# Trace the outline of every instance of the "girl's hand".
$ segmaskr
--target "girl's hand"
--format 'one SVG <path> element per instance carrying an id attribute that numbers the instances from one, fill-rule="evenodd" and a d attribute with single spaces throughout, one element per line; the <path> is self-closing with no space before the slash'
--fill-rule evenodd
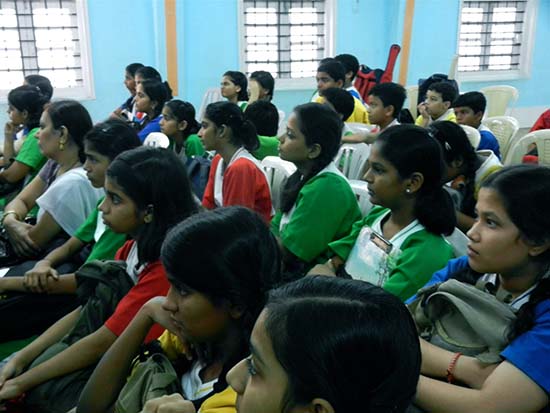
<path id="1" fill-rule="evenodd" d="M 23 285 L 32 292 L 39 293 L 45 293 L 50 292 L 52 280 L 57 281 L 59 280 L 58 272 L 50 266 L 48 261 L 41 260 L 37 263 L 34 268 L 25 273 L 23 281 Z"/>
<path id="2" fill-rule="evenodd" d="M 26 390 L 19 382 L 17 379 L 7 380 L 0 389 L 0 401 L 5 400 L 9 400 L 14 399 L 22 395 Z"/>
<path id="3" fill-rule="evenodd" d="M 23 222 L 12 220 L 5 220 L 4 225 L 8 234 L 11 243 L 17 255 L 24 257 L 36 255 L 40 250 L 40 249 L 29 236 L 29 231 L 34 226 Z"/>
<path id="4" fill-rule="evenodd" d="M 189 401 L 184 399 L 181 395 L 176 393 L 171 395 L 159 397 L 159 398 L 152 399 L 146 402 L 142 411 L 142 413 L 196 413 L 193 403 Z"/>
<path id="5" fill-rule="evenodd" d="M 0 372 L 0 390 L 3 390 L 5 384 L 13 380 L 10 380 L 20 375 L 23 371 L 26 366 L 25 363 L 21 362 L 16 356 L 9 360 Z"/>
<path id="6" fill-rule="evenodd" d="M 5 138 L 5 139 L 9 139 L 13 140 L 15 134 L 20 130 L 21 130 L 21 126 L 20 125 L 16 125 L 11 122 L 6 122 L 4 130 Z"/>

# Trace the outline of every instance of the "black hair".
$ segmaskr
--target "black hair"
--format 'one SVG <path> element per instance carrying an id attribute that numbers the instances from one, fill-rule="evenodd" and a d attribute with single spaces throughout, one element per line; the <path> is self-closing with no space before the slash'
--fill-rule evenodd
<path id="1" fill-rule="evenodd" d="M 25 76 L 24 80 L 27 84 L 33 86 L 37 86 L 45 97 L 46 97 L 47 101 L 51 100 L 53 93 L 53 89 L 52 85 L 50 81 L 47 77 L 41 75 L 35 74 Z"/>
<path id="2" fill-rule="evenodd" d="M 368 93 L 368 96 L 374 96 L 380 99 L 385 107 L 389 106 L 393 106 L 393 117 L 396 118 L 398 117 L 400 113 L 407 96 L 406 89 L 402 86 L 396 83 L 390 82 L 375 85 Z"/>
<path id="3" fill-rule="evenodd" d="M 112 119 L 95 125 L 84 137 L 84 141 L 94 150 L 104 156 L 108 157 L 111 161 L 122 152 L 141 146 L 141 142 L 135 130 L 126 122 L 116 119 Z"/>
<path id="4" fill-rule="evenodd" d="M 246 77 L 242 72 L 238 71 L 227 71 L 222 75 L 229 78 L 236 86 L 240 86 L 240 90 L 237 97 L 238 101 L 248 101 L 248 94 L 247 89 L 248 85 L 248 81 Z"/>
<path id="5" fill-rule="evenodd" d="M 335 111 L 342 116 L 342 119 L 345 120 L 349 118 L 353 112 L 355 107 L 354 97 L 347 91 L 343 89 L 332 87 L 334 88 L 328 88 L 324 90 L 321 90 L 319 94 L 323 97 L 333 106 Z"/>
<path id="6" fill-rule="evenodd" d="M 248 355 L 248 344 L 253 326 L 266 301 L 268 290 L 281 284 L 281 258 L 277 241 L 261 217 L 251 210 L 238 206 L 219 208 L 193 216 L 179 224 L 169 232 L 162 246 L 161 259 L 169 280 L 174 288 L 186 291 L 190 289 L 205 295 L 216 306 L 227 304 L 242 309 L 243 314 L 238 320 L 240 331 L 237 353 L 229 355 L 211 354 L 210 357 L 223 359 L 224 367 L 215 388 L 226 388 L 225 376 L 228 370 Z"/>
<path id="7" fill-rule="evenodd" d="M 432 135 L 440 143 L 443 153 L 443 159 L 448 166 L 454 161 L 461 160 L 463 165 L 461 169 L 465 180 L 465 186 L 461 191 L 463 198 L 460 209 L 461 212 L 471 217 L 475 217 L 475 176 L 477 169 L 478 158 L 476 153 L 462 127 L 451 121 L 438 121 L 431 124 L 428 129 Z"/>
<path id="8" fill-rule="evenodd" d="M 29 130 L 39 126 L 40 119 L 44 106 L 49 100 L 49 98 L 43 94 L 38 86 L 24 85 L 13 89 L 9 92 L 7 98 L 9 104 L 20 112 L 27 111 L 28 116 L 25 125 Z"/>
<path id="9" fill-rule="evenodd" d="M 144 67 L 144 65 L 140 63 L 132 63 L 128 65 L 127 65 L 125 69 L 125 71 L 129 73 L 131 76 L 135 76 L 137 70 Z"/>
<path id="10" fill-rule="evenodd" d="M 443 102 L 450 102 L 452 106 L 458 94 L 456 87 L 452 84 L 448 82 L 437 82 L 432 84 L 428 87 L 428 91 L 432 91 L 441 94 Z"/>
<path id="11" fill-rule="evenodd" d="M 330 164 L 338 152 L 340 146 L 343 124 L 337 113 L 329 107 L 315 103 L 308 103 L 295 107 L 294 110 L 299 130 L 304 135 L 307 147 L 317 144 L 321 147 L 321 151 L 318 157 L 313 160 L 313 167 L 305 176 L 298 170 L 292 175 L 288 179 L 283 189 L 282 195 L 281 210 L 285 213 L 290 211 L 294 205 L 300 191 L 305 184 L 320 171 Z"/>
<path id="12" fill-rule="evenodd" d="M 459 95 L 454 102 L 452 106 L 455 107 L 468 107 L 472 109 L 475 114 L 480 112 L 483 114 L 485 111 L 487 103 L 485 96 L 481 92 L 473 91 L 474 92 L 469 92 Z"/>
<path id="13" fill-rule="evenodd" d="M 276 107 L 271 102 L 259 100 L 248 105 L 247 106 L 244 113 L 245 118 L 254 124 L 258 135 L 265 136 L 276 136 L 278 131 L 279 119 L 279 113 Z"/>
<path id="14" fill-rule="evenodd" d="M 335 412 L 349 412 L 357 410 L 358 405 L 365 413 L 404 413 L 414 398 L 420 373 L 421 357 L 420 345 L 414 322 L 405 305 L 395 296 L 371 284 L 355 280 L 321 276 L 309 276 L 271 291 L 265 311 L 265 330 L 271 341 L 275 356 L 287 374 L 289 383 L 285 397 L 283 411 L 289 411 L 293 406 L 310 404 L 314 398 L 322 398 L 330 403 Z"/>
<path id="15" fill-rule="evenodd" d="M 206 108 L 205 116 L 218 127 L 225 126 L 230 128 L 232 132 L 231 139 L 231 143 L 236 146 L 242 146 L 249 151 L 253 151 L 259 148 L 259 142 L 256 130 L 253 123 L 245 119 L 241 109 L 234 103 L 227 101 L 221 101 L 209 104 Z"/>
<path id="16" fill-rule="evenodd" d="M 172 99 L 172 90 L 168 82 L 166 81 L 163 82 L 160 73 L 154 68 L 150 66 L 142 66 L 136 70 L 134 76 L 140 75 L 143 80 L 155 80 L 163 84 L 165 88 L 167 96 L 166 95 L 166 100 Z"/>
<path id="17" fill-rule="evenodd" d="M 164 105 L 170 98 L 170 94 L 166 87 L 165 83 L 155 80 L 149 79 L 147 80 L 143 80 L 141 83 L 144 93 L 148 96 L 151 102 L 156 102 L 157 104 L 154 108 L 154 114 L 153 118 L 158 117 L 161 113 Z"/>
<path id="18" fill-rule="evenodd" d="M 345 66 L 346 73 L 350 72 L 354 73 L 351 79 L 352 82 L 356 76 L 356 75 L 359 70 L 359 62 L 357 58 L 353 55 L 349 54 L 341 54 L 336 56 L 333 58 L 343 64 L 344 68 Z"/>
<path id="19" fill-rule="evenodd" d="M 136 204 L 138 210 L 146 211 L 152 207 L 151 211 L 153 218 L 151 223 L 142 226 L 137 236 L 139 263 L 153 262 L 159 258 L 162 243 L 169 229 L 197 211 L 197 208 L 185 167 L 173 152 L 166 149 L 147 147 L 142 146 L 122 153 L 115 158 L 107 170 L 106 175 L 120 186 L 125 194 Z"/>
<path id="20" fill-rule="evenodd" d="M 70 138 L 77 146 L 79 153 L 79 158 L 82 163 L 85 159 L 84 150 L 84 137 L 93 126 L 92 120 L 88 112 L 84 106 L 75 100 L 63 100 L 54 102 L 46 106 L 45 110 L 49 116 L 55 129 L 59 129 L 63 126 L 67 128 L 68 134 Z"/>
<path id="21" fill-rule="evenodd" d="M 498 195 L 511 221 L 519 230 L 525 241 L 532 245 L 543 245 L 550 242 L 550 216 L 547 212 L 547 206 L 550 202 L 550 168 L 542 166 L 530 165 L 516 165 L 504 168 L 488 176 L 481 184 L 481 188 L 494 190 Z M 510 330 L 509 339 L 512 340 L 533 328 L 535 323 L 535 309 L 541 301 L 550 299 L 550 278 L 539 279 L 550 270 L 550 249 L 533 258 L 539 264 L 541 271 L 536 288 L 531 292 L 529 301 L 520 308 L 517 317 Z"/>
<path id="22" fill-rule="evenodd" d="M 255 71 L 250 75 L 250 79 L 253 79 L 257 81 L 261 87 L 267 90 L 267 100 L 271 101 L 273 97 L 274 93 L 275 80 L 274 79 L 270 72 L 264 71 Z"/>
<path id="23" fill-rule="evenodd" d="M 340 79 L 345 84 L 345 78 L 346 70 L 343 64 L 335 59 L 332 59 L 319 65 L 316 72 L 322 72 L 326 73 L 337 83 Z"/>
<path id="24" fill-rule="evenodd" d="M 192 134 L 197 133 L 200 127 L 196 119 L 196 114 L 195 109 L 191 103 L 180 100 L 174 99 L 165 103 L 165 105 L 172 113 L 178 122 L 186 121 L 188 126 L 183 132 L 184 138 L 185 138 Z"/>
<path id="25" fill-rule="evenodd" d="M 449 235 L 453 232 L 456 225 L 456 215 L 451 197 L 442 187 L 445 168 L 441 148 L 437 141 L 430 135 L 426 129 L 412 125 L 397 125 L 382 131 L 375 144 L 379 146 L 381 155 L 385 159 L 395 167 L 401 179 L 406 179 L 416 172 L 421 173 L 424 179 L 421 187 L 417 192 L 414 210 L 414 215 L 427 231 L 437 235 Z"/>

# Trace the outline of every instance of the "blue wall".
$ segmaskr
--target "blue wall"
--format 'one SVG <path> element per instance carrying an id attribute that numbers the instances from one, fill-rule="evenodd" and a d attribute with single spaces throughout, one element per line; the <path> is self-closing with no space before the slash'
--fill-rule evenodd
<path id="1" fill-rule="evenodd" d="M 124 67 L 129 63 L 136 61 L 157 67 L 162 74 L 166 75 L 164 16 L 164 1 L 160 0 L 88 0 L 88 6 L 96 100 L 84 102 L 95 120 L 101 120 L 128 96 L 122 83 Z M 217 87 L 224 71 L 239 68 L 237 0 L 177 0 L 177 30 L 179 77 L 179 97 L 192 102 L 198 110 L 205 90 L 210 87 Z M 389 46 L 393 43 L 401 43 L 406 0 L 337 0 L 337 20 L 335 34 L 335 53 L 353 53 L 363 62 L 372 67 L 385 66 Z M 420 78 L 435 72 L 447 72 L 456 48 L 460 0 L 416 0 L 407 84 L 413 84 Z M 539 0 L 539 4 L 531 78 L 496 82 L 515 85 L 520 91 L 519 107 L 550 105 L 550 88 L 546 87 L 550 74 L 550 55 L 544 51 L 545 44 L 550 38 L 550 0 Z M 316 85 L 312 84 L 310 90 L 288 91 L 276 91 L 274 103 L 287 113 L 296 105 L 308 100 Z M 463 82 L 461 86 L 464 91 L 477 89 L 490 83 L 469 83 Z M 5 122 L 5 105 L 0 105 L 0 123 Z M 399 60 L 394 71 L 394 80 L 399 77 Z"/>

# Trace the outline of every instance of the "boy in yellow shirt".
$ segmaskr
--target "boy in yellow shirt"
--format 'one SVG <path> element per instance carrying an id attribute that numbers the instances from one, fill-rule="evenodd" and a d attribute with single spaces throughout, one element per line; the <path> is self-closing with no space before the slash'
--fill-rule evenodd
<path id="1" fill-rule="evenodd" d="M 454 86 L 447 82 L 439 82 L 431 84 L 427 92 L 425 101 L 418 105 L 418 113 L 420 114 L 414 123 L 418 126 L 425 127 L 429 126 L 432 122 L 445 120 L 455 122 L 456 124 L 456 117 L 452 105 L 458 94 L 458 92 Z"/>

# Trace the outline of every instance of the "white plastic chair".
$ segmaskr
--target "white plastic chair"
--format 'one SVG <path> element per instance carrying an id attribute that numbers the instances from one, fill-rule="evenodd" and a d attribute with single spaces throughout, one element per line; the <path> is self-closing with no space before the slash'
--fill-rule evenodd
<path id="1" fill-rule="evenodd" d="M 198 112 L 198 120 L 201 121 L 203 119 L 207 105 L 211 103 L 217 102 L 223 100 L 223 96 L 221 94 L 220 88 L 219 87 L 215 88 L 211 88 L 207 89 L 203 97 L 200 108 Z"/>
<path id="2" fill-rule="evenodd" d="M 475 128 L 471 127 L 467 125 L 460 125 L 466 134 L 467 137 L 470 142 L 471 145 L 476 151 L 478 147 L 481 139 L 480 132 Z"/>
<path id="3" fill-rule="evenodd" d="M 362 178 L 364 168 L 370 153 L 370 145 L 363 143 L 358 143 L 354 144 L 342 144 L 335 158 L 335 163 L 336 165 L 348 179 L 353 179 L 357 180 Z"/>
<path id="4" fill-rule="evenodd" d="M 416 85 L 406 86 L 407 98 L 408 108 L 411 113 L 413 117 L 413 119 L 416 119 L 418 115 L 417 108 L 418 105 L 417 100 L 418 102 L 419 87 Z"/>
<path id="5" fill-rule="evenodd" d="M 345 124 L 350 131 L 354 133 L 362 132 L 365 133 L 369 133 L 373 130 L 377 128 L 377 126 L 375 125 L 370 125 L 362 123 L 352 122 L 346 122 Z"/>
<path id="6" fill-rule="evenodd" d="M 282 188 L 282 184 L 284 180 L 295 172 L 297 168 L 293 163 L 283 160 L 281 158 L 274 156 L 267 156 L 260 162 L 266 172 L 268 179 L 268 183 L 270 187 L 273 207 L 277 211 L 280 207 L 280 199 Z"/>
<path id="7" fill-rule="evenodd" d="M 515 87 L 507 85 L 498 85 L 494 86 L 489 86 L 480 89 L 480 92 L 484 94 L 487 100 L 487 106 L 485 114 L 486 117 L 503 116 L 506 114 L 506 110 L 519 98 L 519 92 Z"/>
<path id="8" fill-rule="evenodd" d="M 499 144 L 501 155 L 503 160 L 511 146 L 513 139 L 520 127 L 519 122 L 514 117 L 508 116 L 495 116 L 487 118 L 482 121 L 483 125 L 490 129 L 495 136 Z"/>
<path id="9" fill-rule="evenodd" d="M 169 146 L 170 142 L 169 138 L 164 134 L 160 132 L 153 132 L 148 135 L 147 136 L 143 143 L 144 146 L 148 146 L 162 148 L 166 148 Z"/>
<path id="10" fill-rule="evenodd" d="M 520 138 L 512 145 L 507 154 L 505 160 L 504 165 L 521 164 L 523 156 L 527 154 L 530 144 L 535 143 L 538 151 L 538 161 L 539 165 L 543 165 L 550 166 L 550 129 L 540 130 L 531 132 Z"/>
<path id="11" fill-rule="evenodd" d="M 460 257 L 467 254 L 467 246 L 469 239 L 459 228 L 455 228 L 454 232 L 450 235 L 445 237 L 446 241 L 452 246 L 454 255 L 456 257 Z"/>
<path id="12" fill-rule="evenodd" d="M 281 136 L 285 131 L 286 127 L 285 118 L 285 112 L 279 109 L 278 108 L 279 118 L 278 129 L 277 136 Z"/>
<path id="13" fill-rule="evenodd" d="M 349 180 L 350 185 L 353 191 L 356 196 L 362 215 L 366 216 L 373 206 L 370 200 L 370 196 L 368 192 L 368 185 L 365 181 L 357 180 Z"/>

